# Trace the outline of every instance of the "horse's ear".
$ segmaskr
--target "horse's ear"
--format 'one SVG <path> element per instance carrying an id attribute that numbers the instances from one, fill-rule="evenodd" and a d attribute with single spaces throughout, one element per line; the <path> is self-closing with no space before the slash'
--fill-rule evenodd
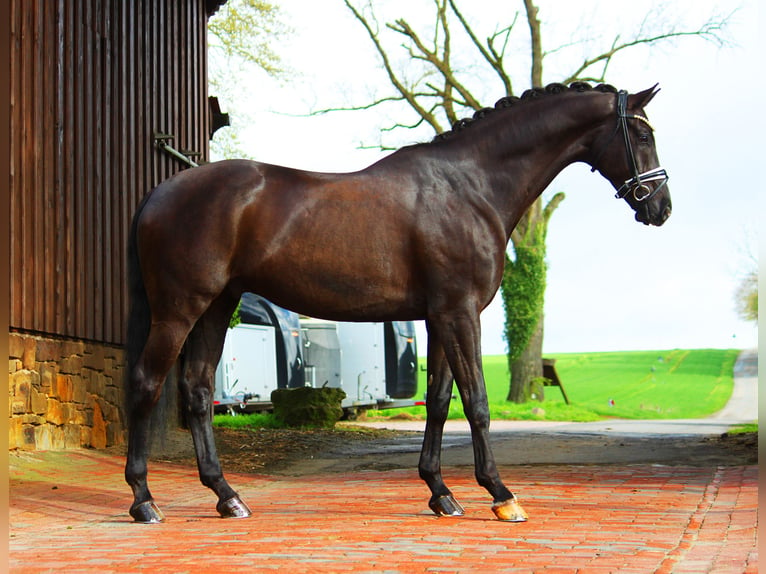
<path id="1" fill-rule="evenodd" d="M 628 99 L 628 107 L 632 109 L 643 109 L 654 97 L 660 90 L 657 83 L 655 85 L 648 89 L 638 93 L 630 95 Z"/>

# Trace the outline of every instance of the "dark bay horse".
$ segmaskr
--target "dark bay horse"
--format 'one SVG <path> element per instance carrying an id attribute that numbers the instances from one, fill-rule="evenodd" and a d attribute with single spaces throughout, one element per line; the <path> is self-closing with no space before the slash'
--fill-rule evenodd
<path id="1" fill-rule="evenodd" d="M 520 98 L 507 98 L 431 142 L 405 147 L 360 172 L 344 174 L 313 173 L 250 161 L 222 161 L 181 172 L 159 185 L 141 203 L 134 218 L 128 250 L 131 306 L 128 326 L 126 400 L 130 431 L 125 477 L 135 496 L 129 513 L 138 523 L 164 520 L 147 486 L 147 453 L 150 435 L 149 418 L 170 369 L 181 355 L 179 384 L 196 450 L 200 480 L 218 495 L 217 510 L 222 517 L 247 517 L 252 512 L 225 480 L 216 452 L 211 423 L 214 372 L 222 350 L 229 319 L 243 291 L 255 292 L 283 307 L 313 317 L 343 321 L 425 320 L 428 331 L 427 423 L 418 472 L 433 493 L 428 506 L 438 515 L 458 515 L 464 512 L 442 479 L 440 465 L 441 438 L 455 379 L 472 432 L 476 479 L 493 496 L 493 511 L 500 520 L 523 521 L 528 516 L 499 477 L 489 443 L 489 415 L 481 362 L 479 314 L 490 302 L 500 285 L 508 239 L 522 214 L 566 165 L 583 161 L 602 174 L 633 209 L 638 222 L 659 226 L 669 217 L 671 206 L 665 171 L 658 166 L 653 131 L 642 110 L 656 93 L 655 87 L 632 95 L 609 87 L 579 83 L 529 90 Z"/>

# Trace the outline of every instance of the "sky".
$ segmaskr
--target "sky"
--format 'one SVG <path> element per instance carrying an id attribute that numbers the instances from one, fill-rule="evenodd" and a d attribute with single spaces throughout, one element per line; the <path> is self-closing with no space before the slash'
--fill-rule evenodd
<path id="1" fill-rule="evenodd" d="M 730 44 L 722 47 L 698 38 L 685 38 L 659 47 L 630 49 L 611 63 L 606 81 L 635 93 L 659 82 L 661 91 L 645 110 L 654 125 L 660 163 L 668 171 L 674 213 L 662 228 L 638 224 L 626 202 L 615 199 L 612 185 L 582 164 L 570 166 L 547 188 L 544 199 L 561 190 L 567 197 L 552 216 L 547 242 L 548 284 L 546 293 L 544 353 L 690 348 L 754 348 L 758 345 L 757 326 L 737 318 L 733 296 L 739 280 L 759 251 L 759 228 L 764 212 L 764 180 L 757 166 L 763 163 L 766 134 L 763 109 L 765 45 L 758 37 L 760 18 L 758 1 L 679 0 L 665 4 L 661 19 L 695 25 L 710 14 L 733 14 L 724 33 Z M 278 3 L 294 33 L 276 47 L 291 72 L 289 79 L 280 81 L 251 72 L 233 98 L 222 98 L 222 108 L 232 114 L 232 121 L 243 123 L 242 141 L 248 155 L 260 161 L 319 171 L 351 171 L 363 168 L 389 153 L 367 148 L 383 141 L 396 147 L 430 139 L 434 132 L 423 130 L 381 135 L 381 128 L 410 118 L 406 109 L 389 106 L 366 112 L 341 112 L 312 116 L 312 110 L 364 103 L 392 92 L 369 39 L 340 0 L 282 0 Z M 643 15 L 657 2 L 538 0 L 544 45 L 549 50 L 584 36 L 596 44 L 578 42 L 547 57 L 544 69 L 545 82 L 557 81 L 556 69 L 564 73 L 619 35 L 626 38 L 643 26 L 661 26 L 662 22 L 643 22 Z M 383 22 L 404 16 L 414 25 L 428 24 L 433 0 L 375 1 Z M 482 348 L 485 355 L 505 353 L 502 306 L 498 296 L 482 315 Z M 498 23 L 511 20 L 519 2 L 504 15 L 492 0 L 471 0 L 464 12 L 487 36 Z M 475 71 L 476 79 L 487 91 L 479 96 L 490 104 L 502 96 L 499 84 Z M 523 55 L 513 62 L 517 92 L 529 87 Z M 527 40 L 521 25 L 514 32 L 511 54 L 527 54 Z M 460 51 L 458 63 L 473 74 L 470 50 Z M 419 323 L 419 354 L 425 354 L 425 328 Z"/>

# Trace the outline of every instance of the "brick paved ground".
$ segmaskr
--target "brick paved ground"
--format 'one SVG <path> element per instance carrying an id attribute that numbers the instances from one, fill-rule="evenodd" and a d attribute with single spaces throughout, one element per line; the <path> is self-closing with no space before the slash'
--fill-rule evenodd
<path id="1" fill-rule="evenodd" d="M 519 466 L 501 468 L 505 480 L 516 491 L 532 518 L 522 525 L 494 521 L 487 494 L 474 483 L 472 468 L 457 468 L 445 474 L 467 513 L 462 518 L 437 518 L 426 509 L 427 491 L 414 469 L 288 478 L 230 474 L 231 481 L 256 514 L 248 520 L 217 519 L 214 495 L 199 484 L 194 470 L 155 462 L 150 468 L 150 485 L 168 520 L 160 525 L 133 524 L 126 512 L 131 497 L 122 477 L 124 459 L 90 451 L 11 454 L 10 572 L 127 572 L 145 569 L 156 572 L 257 571 L 310 572 L 567 572 L 757 573 L 757 467 L 698 468 L 657 466 Z"/>

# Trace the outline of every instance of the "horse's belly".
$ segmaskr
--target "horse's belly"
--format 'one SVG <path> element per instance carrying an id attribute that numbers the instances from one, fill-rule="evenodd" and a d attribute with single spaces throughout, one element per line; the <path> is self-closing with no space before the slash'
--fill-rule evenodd
<path id="1" fill-rule="evenodd" d="M 407 278 L 403 277 L 398 281 L 392 281 L 389 277 L 379 274 L 365 274 L 362 269 L 354 273 L 338 272 L 330 268 L 317 268 L 312 266 L 308 268 L 295 267 L 290 275 L 277 278 L 272 274 L 253 281 L 253 290 L 285 308 L 313 317 L 337 320 L 364 321 L 387 320 L 412 320 L 424 317 L 424 300 L 411 285 Z"/>
<path id="2" fill-rule="evenodd" d="M 403 240 L 395 241 L 355 234 L 339 234 L 335 235 L 303 233 L 303 241 L 294 241 L 280 249 L 265 249 L 266 254 L 263 258 L 255 257 L 256 265 L 246 273 L 246 289 L 255 291 L 283 307 L 314 317 L 342 320 L 420 319 L 424 313 L 424 298 L 413 271 L 411 254 L 408 254 Z"/>

